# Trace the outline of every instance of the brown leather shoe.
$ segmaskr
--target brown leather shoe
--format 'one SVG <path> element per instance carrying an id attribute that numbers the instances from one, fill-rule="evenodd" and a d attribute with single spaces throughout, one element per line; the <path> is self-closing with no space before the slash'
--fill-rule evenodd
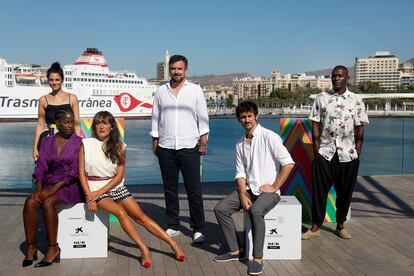
<path id="1" fill-rule="evenodd" d="M 347 240 L 351 239 L 351 234 L 344 228 L 343 228 L 340 230 L 336 229 L 335 233 L 341 238 L 344 239 L 349 239 Z"/>
<path id="2" fill-rule="evenodd" d="M 302 233 L 302 240 L 307 240 L 319 237 L 320 235 L 320 229 L 316 230 L 318 231 L 313 232 L 310 230 L 306 231 L 308 232 Z"/>

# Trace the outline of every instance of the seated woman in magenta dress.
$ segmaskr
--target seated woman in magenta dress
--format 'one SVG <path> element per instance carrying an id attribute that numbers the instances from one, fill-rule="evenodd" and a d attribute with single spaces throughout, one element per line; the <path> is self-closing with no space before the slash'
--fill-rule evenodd
<path id="1" fill-rule="evenodd" d="M 59 132 L 53 136 L 48 137 L 44 139 L 40 148 L 39 156 L 37 166 L 33 175 L 36 181 L 36 190 L 26 199 L 23 212 L 25 234 L 28 247 L 25 259 L 22 264 L 23 267 L 31 265 L 37 258 L 36 232 L 38 219 L 38 209 L 42 208 L 47 231 L 48 243 L 48 250 L 43 260 L 37 263 L 35 267 L 48 266 L 55 262 L 60 262 L 60 249 L 57 243 L 58 217 L 56 207 L 61 204 L 75 204 L 81 201 L 81 189 L 78 177 L 78 160 L 79 150 L 82 143 L 81 138 L 74 134 L 74 113 L 70 110 L 61 110 L 56 112 L 56 119 Z"/>

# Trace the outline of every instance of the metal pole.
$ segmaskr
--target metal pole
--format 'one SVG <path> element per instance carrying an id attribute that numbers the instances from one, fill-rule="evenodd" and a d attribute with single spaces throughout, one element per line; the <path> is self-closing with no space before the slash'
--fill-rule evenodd
<path id="1" fill-rule="evenodd" d="M 200 182 L 203 182 L 203 162 L 204 158 L 202 154 L 200 157 Z"/>
<path id="2" fill-rule="evenodd" d="M 402 173 L 401 173 L 403 176 L 404 172 L 404 151 L 405 135 L 405 123 L 404 125 L 405 119 L 403 119 L 402 124 Z"/>

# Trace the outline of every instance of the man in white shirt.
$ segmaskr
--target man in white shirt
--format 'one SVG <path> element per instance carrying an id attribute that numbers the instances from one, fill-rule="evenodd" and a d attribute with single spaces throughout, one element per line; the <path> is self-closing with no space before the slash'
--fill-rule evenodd
<path id="1" fill-rule="evenodd" d="M 253 233 L 253 261 L 247 272 L 252 275 L 257 275 L 263 273 L 263 263 L 262 259 L 265 233 L 265 225 L 264 216 L 272 209 L 276 206 L 280 199 L 280 188 L 284 183 L 294 166 L 294 162 L 291 157 L 288 151 L 283 144 L 279 135 L 274 132 L 263 127 L 257 123 L 258 115 L 258 109 L 256 104 L 247 100 L 237 106 L 236 111 L 237 118 L 245 131 L 245 135 L 240 139 L 236 145 L 236 174 L 235 178 L 237 185 L 237 190 L 218 203 L 214 209 L 217 220 L 223 232 L 229 248 L 228 253 L 214 257 L 214 260 L 218 262 L 225 262 L 242 259 L 238 245 L 235 226 L 231 216 L 243 208 L 249 214 L 252 223 Z"/>
<path id="2" fill-rule="evenodd" d="M 333 184 L 336 192 L 336 217 L 337 227 L 335 233 L 343 239 L 351 239 L 351 235 L 344 227 L 358 173 L 359 164 L 364 132 L 364 125 L 369 123 L 364 104 L 358 95 L 351 92 L 346 88 L 349 77 L 347 68 L 340 65 L 333 69 L 331 78 L 333 87 L 333 91 L 320 93 L 316 98 L 309 118 L 312 122 L 312 131 L 313 149 L 315 157 L 312 166 L 312 228 L 301 235 L 304 240 L 320 237 L 320 228 L 325 218 L 327 195 Z"/>
<path id="3" fill-rule="evenodd" d="M 178 191 L 179 171 L 181 171 L 188 197 L 190 214 L 190 224 L 193 230 L 193 243 L 200 243 L 204 241 L 203 229 L 205 225 L 205 221 L 200 176 L 200 155 L 206 154 L 209 129 L 209 121 L 207 107 L 203 92 L 200 86 L 189 82 L 185 78 L 188 68 L 188 62 L 185 56 L 175 55 L 170 58 L 169 65 L 170 81 L 158 88 L 154 97 L 151 125 L 152 149 L 158 158 L 164 185 L 167 222 L 168 229 L 166 231 L 169 236 L 176 236 L 180 234 L 179 227 L 179 204 Z"/>

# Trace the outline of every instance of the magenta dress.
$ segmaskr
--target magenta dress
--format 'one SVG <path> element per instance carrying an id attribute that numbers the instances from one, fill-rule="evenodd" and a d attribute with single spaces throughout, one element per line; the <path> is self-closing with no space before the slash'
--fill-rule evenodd
<path id="1" fill-rule="evenodd" d="M 63 148 L 59 159 L 57 156 L 57 148 L 55 135 L 48 137 L 43 140 L 40 148 L 38 161 L 37 162 L 37 166 L 33 175 L 36 180 L 41 182 L 43 188 L 48 188 L 63 180 L 65 184 L 54 194 L 67 204 L 75 204 L 81 201 L 81 188 L 78 176 L 78 155 L 82 142 L 81 138 L 74 134 L 72 134 Z"/>

